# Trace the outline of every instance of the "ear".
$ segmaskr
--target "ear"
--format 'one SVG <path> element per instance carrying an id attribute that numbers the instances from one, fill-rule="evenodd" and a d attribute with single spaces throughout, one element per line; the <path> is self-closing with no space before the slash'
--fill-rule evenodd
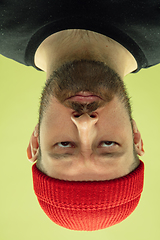
<path id="1" fill-rule="evenodd" d="M 37 124 L 31 136 L 30 141 L 28 146 L 27 151 L 28 160 L 33 163 L 34 162 L 37 160 L 39 148 L 38 135 L 38 124 Z"/>
<path id="2" fill-rule="evenodd" d="M 133 130 L 134 138 L 134 142 L 136 151 L 139 156 L 143 156 L 145 152 L 143 148 L 143 140 L 141 139 L 141 135 L 137 127 L 136 122 L 132 119 Z"/>

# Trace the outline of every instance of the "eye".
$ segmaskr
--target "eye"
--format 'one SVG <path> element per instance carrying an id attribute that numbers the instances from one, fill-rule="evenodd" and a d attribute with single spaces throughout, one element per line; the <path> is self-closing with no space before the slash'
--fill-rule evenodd
<path id="1" fill-rule="evenodd" d="M 69 142 L 59 142 L 61 143 L 57 143 L 57 146 L 61 148 L 68 148 L 72 147 L 72 144 Z"/>
<path id="2" fill-rule="evenodd" d="M 117 144 L 115 143 L 117 142 L 110 141 L 104 141 L 101 143 L 101 147 L 107 147 L 105 148 L 109 147 L 107 148 L 112 147 Z"/>

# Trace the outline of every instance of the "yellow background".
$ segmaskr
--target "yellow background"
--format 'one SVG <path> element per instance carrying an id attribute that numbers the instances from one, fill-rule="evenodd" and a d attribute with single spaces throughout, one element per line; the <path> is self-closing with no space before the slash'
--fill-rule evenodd
<path id="1" fill-rule="evenodd" d="M 147 70 L 142 70 L 136 74 L 131 74 L 125 78 L 125 81 L 132 100 L 133 110 L 133 116 L 136 121 L 142 136 L 146 153 L 142 159 L 145 163 L 145 185 L 141 200 L 137 208 L 131 216 L 121 223 L 110 228 L 93 232 L 79 232 L 68 230 L 54 224 L 43 212 L 40 207 L 34 194 L 32 185 L 31 164 L 27 159 L 26 150 L 30 137 L 38 118 L 38 110 L 40 93 L 45 81 L 45 73 L 38 71 L 31 67 L 24 66 L 6 58 L 0 55 L 0 240 L 44 240 L 81 239 L 86 240 L 90 239 L 95 240 L 103 239 L 112 240 L 160 240 L 160 203 L 160 142 L 160 64 Z"/>

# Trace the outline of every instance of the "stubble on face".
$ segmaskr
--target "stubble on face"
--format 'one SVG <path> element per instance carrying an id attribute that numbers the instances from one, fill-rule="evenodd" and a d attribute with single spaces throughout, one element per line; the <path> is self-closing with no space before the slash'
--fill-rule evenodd
<path id="1" fill-rule="evenodd" d="M 87 60 L 81 60 L 76 60 L 72 62 L 68 62 L 63 65 L 54 71 L 50 77 L 46 82 L 45 86 L 42 93 L 40 106 L 39 113 L 39 131 L 40 129 L 40 125 L 44 115 L 47 110 L 49 105 L 52 101 L 53 97 L 57 99 L 60 103 L 67 107 L 72 109 L 80 115 L 86 113 L 90 114 L 97 109 L 103 106 L 109 102 L 117 95 L 120 102 L 121 101 L 128 114 L 132 126 L 131 106 L 129 98 L 123 81 L 116 72 L 111 69 L 102 62 Z M 88 91 L 94 95 L 99 96 L 101 99 L 95 102 L 82 104 L 78 102 L 73 102 L 68 99 L 73 96 L 82 91 Z M 39 149 L 39 154 L 37 164 L 42 171 L 47 174 L 41 165 L 41 149 Z M 133 153 L 135 160 L 136 167 L 139 163 L 139 159 L 135 150 Z M 131 167 L 131 171 L 135 170 L 135 165 Z M 39 141 L 40 144 L 40 138 Z"/>
<path id="2" fill-rule="evenodd" d="M 68 62 L 63 65 L 54 71 L 48 80 L 47 80 L 41 96 L 41 102 L 39 112 L 39 126 L 43 116 L 52 97 L 55 97 L 59 102 L 65 106 L 70 108 L 80 114 L 87 113 L 91 113 L 98 108 L 103 106 L 112 100 L 115 95 L 119 96 L 119 100 L 123 102 L 131 120 L 131 108 L 125 86 L 123 81 L 115 71 L 108 67 L 105 63 L 96 61 L 81 59 L 83 60 L 76 60 L 72 62 Z M 95 95 L 100 97 L 100 101 L 95 102 L 88 104 L 82 104 L 78 102 L 73 102 L 68 99 L 73 96 L 82 91 L 87 91 Z"/>

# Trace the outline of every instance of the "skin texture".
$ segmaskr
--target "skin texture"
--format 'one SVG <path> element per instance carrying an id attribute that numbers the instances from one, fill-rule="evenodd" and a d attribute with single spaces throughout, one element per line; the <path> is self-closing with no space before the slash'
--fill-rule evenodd
<path id="1" fill-rule="evenodd" d="M 53 70 L 57 69 L 61 65 L 65 62 L 70 61 L 83 59 L 100 61 L 103 62 L 111 68 L 115 70 L 119 75 L 122 78 L 137 68 L 137 63 L 135 59 L 131 53 L 119 43 L 108 37 L 98 33 L 84 30 L 75 29 L 71 30 L 67 30 L 61 31 L 50 36 L 41 43 L 35 54 L 35 62 L 36 66 L 45 71 L 47 75 L 46 78 L 49 78 Z"/>
<path id="2" fill-rule="evenodd" d="M 128 113 L 124 105 L 117 95 L 114 95 L 112 99 L 91 112 L 84 112 L 80 114 L 65 104 L 65 98 L 62 103 L 58 98 L 53 96 L 49 99 L 49 103 L 42 118 L 41 124 L 36 126 L 27 149 L 28 157 L 32 163 L 37 160 L 40 151 L 42 159 L 37 162 L 37 167 L 48 176 L 60 179 L 74 181 L 92 181 L 107 180 L 122 177 L 132 171 L 139 165 L 139 161 L 134 159 L 134 151 L 141 156 L 144 154 L 142 138 L 134 120 L 131 121 Z M 37 66 L 47 72 L 47 79 L 54 70 L 66 62 L 80 59 L 93 60 L 97 60 L 106 64 L 114 70 L 122 78 L 137 67 L 136 62 L 132 55 L 122 46 L 114 41 L 102 35 L 90 32 L 75 30 L 69 31 L 63 31 L 47 39 L 40 46 L 35 55 L 35 62 Z M 94 98 L 93 93 L 82 88 L 80 94 L 75 98 L 70 99 L 70 103 L 74 101 L 81 103 L 88 104 L 93 101 L 103 101 L 103 99 L 98 99 Z M 77 84 L 75 79 L 75 85 Z"/>
<path id="3" fill-rule="evenodd" d="M 135 122 L 133 120 L 133 134 L 129 117 L 122 103 L 115 97 L 110 103 L 103 107 L 96 110 L 93 117 L 89 117 L 89 114 L 84 114 L 77 118 L 72 110 L 60 104 L 54 97 L 42 121 L 40 132 L 42 160 L 43 170 L 48 176 L 60 179 L 67 180 L 81 181 L 106 180 L 117 178 L 126 175 L 137 167 L 139 163 L 134 161 L 133 152 L 133 140 L 136 151 L 140 156 L 144 154 L 143 143 Z M 38 143 L 38 130 L 37 125 L 31 139 L 29 146 L 32 146 L 32 157 L 29 156 L 33 162 L 37 159 L 36 153 L 39 145 Z M 56 111 L 60 114 L 55 115 Z M 116 112 L 112 110 L 116 108 Z"/>

